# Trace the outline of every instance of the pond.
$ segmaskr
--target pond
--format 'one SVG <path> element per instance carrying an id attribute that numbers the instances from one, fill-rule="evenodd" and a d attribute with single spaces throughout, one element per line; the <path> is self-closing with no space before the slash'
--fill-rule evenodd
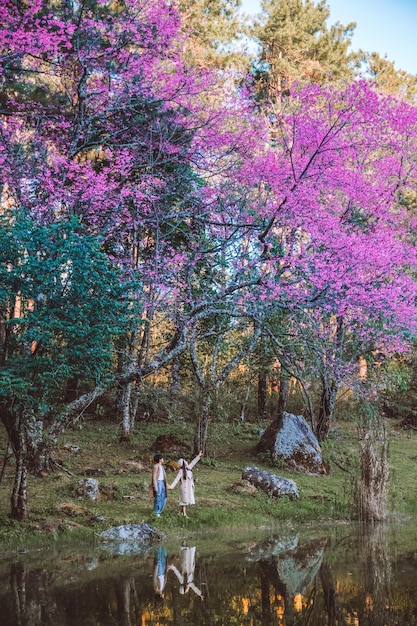
<path id="1" fill-rule="evenodd" d="M 165 541 L 143 552 L 128 544 L 102 545 L 72 548 L 62 547 L 57 543 L 36 551 L 4 554 L 0 567 L 0 625 L 5 626 L 114 626 L 154 626 L 158 625 L 191 626 L 273 626 L 417 626 L 417 548 L 416 525 L 411 522 L 363 527 L 347 524 L 327 528 L 273 531 L 261 530 L 247 534 L 188 535 L 173 541 Z"/>

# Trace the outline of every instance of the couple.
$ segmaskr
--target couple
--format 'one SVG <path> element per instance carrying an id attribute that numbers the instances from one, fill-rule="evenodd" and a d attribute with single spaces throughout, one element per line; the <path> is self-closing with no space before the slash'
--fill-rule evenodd
<path id="1" fill-rule="evenodd" d="M 162 453 L 154 455 L 154 464 L 152 474 L 152 483 L 154 499 L 154 512 L 158 518 L 165 507 L 167 496 L 167 489 L 172 490 L 180 481 L 180 497 L 179 499 L 180 511 L 184 517 L 187 517 L 186 510 L 189 505 L 195 504 L 194 491 L 194 482 L 192 469 L 200 459 L 203 454 L 201 450 L 198 455 L 189 463 L 184 459 L 179 459 L 178 464 L 180 469 L 171 485 L 167 485 L 165 469 L 163 465 L 164 461 Z"/>

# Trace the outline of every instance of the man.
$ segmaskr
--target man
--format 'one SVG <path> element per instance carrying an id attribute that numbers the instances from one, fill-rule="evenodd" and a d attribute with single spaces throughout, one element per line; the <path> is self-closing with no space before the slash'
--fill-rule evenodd
<path id="1" fill-rule="evenodd" d="M 165 506 L 167 498 L 167 486 L 165 469 L 163 466 L 164 460 L 162 454 L 156 454 L 154 457 L 154 464 L 152 474 L 152 481 L 154 500 L 154 512 L 158 518 L 161 514 Z"/>

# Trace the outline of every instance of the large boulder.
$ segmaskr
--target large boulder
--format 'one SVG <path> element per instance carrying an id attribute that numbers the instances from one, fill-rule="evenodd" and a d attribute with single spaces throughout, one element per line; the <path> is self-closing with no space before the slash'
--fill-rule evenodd
<path id="1" fill-rule="evenodd" d="M 164 534 L 160 532 L 146 523 L 142 522 L 137 524 L 123 525 L 110 528 L 100 533 L 99 537 L 102 541 L 109 542 L 130 542 L 139 543 L 143 545 L 151 545 L 163 539 Z"/>
<path id="2" fill-rule="evenodd" d="M 263 470 L 260 470 L 256 467 L 246 467 L 242 473 L 242 479 L 248 481 L 248 482 L 266 493 L 275 497 L 287 496 L 294 499 L 299 497 L 298 489 L 294 481 L 290 479 L 286 479 Z"/>
<path id="3" fill-rule="evenodd" d="M 256 447 L 256 453 L 269 453 L 273 461 L 278 461 L 286 468 L 304 473 L 325 475 L 329 474 L 329 464 L 323 459 L 320 447 L 317 439 L 306 420 L 302 416 L 283 412 L 281 418 L 273 422 L 265 431 Z"/>

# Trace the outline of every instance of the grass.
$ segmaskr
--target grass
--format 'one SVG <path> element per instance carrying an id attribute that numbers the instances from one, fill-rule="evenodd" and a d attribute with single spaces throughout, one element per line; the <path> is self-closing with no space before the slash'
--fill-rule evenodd
<path id="1" fill-rule="evenodd" d="M 207 448 L 208 453 L 195 468 L 196 492 L 196 505 L 190 508 L 186 520 L 178 514 L 178 487 L 169 493 L 166 509 L 158 521 L 152 514 L 152 501 L 147 494 L 153 457 L 152 444 L 159 434 L 174 434 L 188 444 L 192 442 L 193 430 L 188 424 L 170 422 L 141 424 L 130 443 L 118 443 L 117 425 L 108 422 L 86 421 L 81 427 L 66 433 L 55 452 L 55 458 L 64 469 L 59 469 L 44 477 L 30 477 L 28 492 L 28 521 L 19 524 L 10 519 L 8 513 L 14 470 L 13 459 L 9 459 L 0 487 L 0 542 L 10 545 L 23 544 L 45 537 L 61 540 L 79 538 L 92 541 L 100 531 L 111 526 L 146 521 L 169 535 L 207 531 L 217 532 L 228 529 L 275 528 L 290 527 L 302 524 L 330 524 L 351 519 L 353 485 L 357 471 L 357 449 L 355 428 L 347 423 L 340 424 L 321 448 L 332 469 L 329 476 L 310 476 L 291 472 L 272 466 L 267 458 L 254 456 L 253 448 L 258 439 L 259 424 L 219 424 L 212 428 Z M 396 517 L 417 515 L 417 465 L 416 431 L 401 431 L 393 421 L 389 423 L 391 481 L 389 510 Z M 296 481 L 300 496 L 296 501 L 285 497 L 277 499 L 260 492 L 250 495 L 240 480 L 243 467 L 253 465 Z M 77 481 L 96 471 L 103 496 L 97 502 L 79 498 Z M 63 447 L 68 443 L 77 447 L 80 452 L 71 452 Z M 6 450 L 5 433 L 0 433 L 0 445 Z M 178 456 L 165 453 L 165 462 Z M 168 478 L 171 482 L 176 474 L 168 469 Z"/>

